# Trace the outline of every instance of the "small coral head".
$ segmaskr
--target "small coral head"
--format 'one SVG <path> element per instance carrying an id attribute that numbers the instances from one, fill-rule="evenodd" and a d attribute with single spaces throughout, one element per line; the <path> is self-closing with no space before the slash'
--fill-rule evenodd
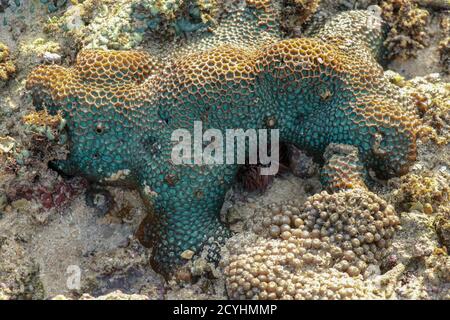
<path id="1" fill-rule="evenodd" d="M 416 149 L 416 138 L 415 131 L 407 126 L 402 126 L 381 126 L 377 128 L 377 132 L 373 136 L 373 141 L 371 151 L 371 158 L 368 163 L 372 163 L 372 167 L 379 178 L 385 179 L 396 176 L 400 176 L 406 174 L 413 163 L 416 159 L 417 150 Z"/>

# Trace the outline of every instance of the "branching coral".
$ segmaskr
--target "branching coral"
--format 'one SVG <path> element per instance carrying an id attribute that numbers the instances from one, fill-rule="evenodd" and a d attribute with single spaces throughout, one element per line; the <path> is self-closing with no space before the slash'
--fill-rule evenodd
<path id="1" fill-rule="evenodd" d="M 96 182 L 130 185 L 139 189 L 144 199 L 152 208 L 151 224 L 147 231 L 153 250 L 152 263 L 156 270 L 169 274 L 184 261 L 182 253 L 187 250 L 197 253 L 204 247 L 209 248 L 208 258 L 217 261 L 220 246 L 231 233 L 219 220 L 219 214 L 226 192 L 233 182 L 238 165 L 217 165 L 213 166 L 192 164 L 176 165 L 171 158 L 173 144 L 170 137 L 175 129 L 184 129 L 192 135 L 195 121 L 202 121 L 203 129 L 252 128 L 280 129 L 280 139 L 307 150 L 319 158 L 330 143 L 342 143 L 356 146 L 363 168 L 372 168 L 381 176 L 401 175 L 407 171 L 416 155 L 415 138 L 416 117 L 405 110 L 406 101 L 399 97 L 372 56 L 377 51 L 383 31 L 380 23 L 366 23 L 372 14 L 362 11 L 348 12 L 336 17 L 312 38 L 280 40 L 280 11 L 277 2 L 266 0 L 247 0 L 247 6 L 236 6 L 212 33 L 200 38 L 194 37 L 184 48 L 171 47 L 164 62 L 150 54 L 136 51 L 82 51 L 73 67 L 39 66 L 28 77 L 27 88 L 32 92 L 36 106 L 45 107 L 52 113 L 59 111 L 66 120 L 70 144 L 69 159 L 54 164 L 67 174 L 82 175 Z"/>
<path id="2" fill-rule="evenodd" d="M 429 43 L 429 36 L 426 30 L 427 24 L 430 16 L 427 10 L 419 8 L 412 0 L 388 0 L 381 3 L 382 13 L 383 18 L 389 23 L 390 29 L 386 43 L 388 54 L 388 58 L 394 58 L 398 57 L 404 59 L 415 56 L 418 50 L 426 47 Z"/>

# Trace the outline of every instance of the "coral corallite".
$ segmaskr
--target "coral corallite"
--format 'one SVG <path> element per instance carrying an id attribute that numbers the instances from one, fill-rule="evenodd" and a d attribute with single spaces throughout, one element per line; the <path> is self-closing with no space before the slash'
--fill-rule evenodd
<path id="1" fill-rule="evenodd" d="M 279 9 L 276 1 L 248 0 L 248 5 L 235 7 L 214 31 L 202 38 L 193 38 L 186 46 L 167 50 L 167 59 L 160 59 L 149 53 L 134 51 L 81 51 L 74 67 L 39 66 L 29 76 L 26 87 L 32 92 L 36 107 L 45 107 L 51 112 L 61 111 L 66 120 L 71 152 L 67 160 L 55 163 L 66 174 L 81 175 L 97 182 L 131 186 L 139 189 L 152 211 L 152 223 L 147 233 L 154 246 L 152 264 L 155 269 L 169 275 L 184 261 L 180 255 L 187 250 L 197 253 L 207 246 L 209 259 L 217 261 L 220 247 L 231 233 L 218 218 L 225 194 L 235 180 L 238 165 L 174 165 L 171 160 L 172 147 L 171 134 L 176 129 L 186 129 L 192 133 L 194 121 L 203 121 L 203 129 L 250 128 L 280 128 L 280 138 L 320 157 L 330 143 L 355 145 L 361 166 L 372 169 L 382 177 L 404 174 L 415 158 L 415 116 L 406 111 L 405 104 L 383 75 L 383 71 L 373 56 L 381 42 L 376 40 L 383 35 L 379 23 L 366 24 L 371 14 L 363 11 L 346 12 L 337 16 L 311 38 L 281 39 Z"/>

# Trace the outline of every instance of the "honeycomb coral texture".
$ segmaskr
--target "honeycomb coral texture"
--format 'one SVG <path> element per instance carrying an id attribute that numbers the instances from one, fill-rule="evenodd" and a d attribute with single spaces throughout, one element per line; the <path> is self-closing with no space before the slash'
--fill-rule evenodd
<path id="1" fill-rule="evenodd" d="M 203 129 L 250 128 L 280 128 L 280 138 L 320 157 L 331 142 L 356 146 L 362 167 L 374 169 L 381 177 L 404 174 L 415 157 L 415 116 L 405 111 L 405 103 L 383 77 L 383 71 L 371 54 L 377 51 L 374 37 L 383 35 L 379 24 L 365 24 L 371 13 L 360 11 L 346 12 L 336 17 L 312 38 L 281 39 L 279 28 L 280 15 L 278 2 L 266 0 L 248 0 L 246 6 L 236 6 L 214 31 L 201 38 L 194 37 L 185 47 L 172 47 L 163 60 L 149 53 L 130 51 L 82 51 L 73 67 L 39 66 L 29 76 L 26 87 L 32 92 L 36 107 L 46 107 L 52 113 L 61 112 L 67 123 L 70 146 L 69 159 L 55 163 L 64 173 L 84 176 L 98 182 L 132 186 L 139 189 L 144 199 L 151 205 L 154 219 L 147 233 L 154 246 L 152 264 L 155 269 L 168 275 L 184 262 L 180 255 L 187 249 L 199 253 L 206 245 L 209 258 L 217 261 L 220 246 L 231 233 L 218 219 L 225 194 L 235 180 L 237 165 L 174 165 L 171 161 L 172 143 L 170 138 L 173 130 L 183 128 L 193 132 L 194 121 L 203 121 Z"/>

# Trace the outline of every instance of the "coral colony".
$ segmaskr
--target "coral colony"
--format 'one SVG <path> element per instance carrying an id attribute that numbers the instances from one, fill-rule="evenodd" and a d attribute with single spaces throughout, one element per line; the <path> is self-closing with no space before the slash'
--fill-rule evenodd
<path id="1" fill-rule="evenodd" d="M 7 299 L 366 299 L 450 299 L 450 200 L 450 112 L 449 59 L 450 45 L 449 0 L 0 0 L 0 300 Z M 218 311 L 227 314 L 272 314 L 274 305 L 226 304 Z M 172 310 L 174 314 L 210 315 L 211 310 L 182 303 Z"/>
<path id="2" fill-rule="evenodd" d="M 230 235 L 230 231 L 218 218 L 225 194 L 235 180 L 238 165 L 176 165 L 171 158 L 174 143 L 171 138 L 174 131 L 182 129 L 194 135 L 194 122 L 202 121 L 203 130 L 250 129 L 278 129 L 280 140 L 297 145 L 320 160 L 327 149 L 327 164 L 323 170 L 323 180 L 334 193 L 320 195 L 325 201 L 321 206 L 336 206 L 337 212 L 314 223 L 321 211 L 306 209 L 301 211 L 306 223 L 301 233 L 309 235 L 296 239 L 292 246 L 301 250 L 305 241 L 317 243 L 318 251 L 322 245 L 341 249 L 343 255 L 353 247 L 352 240 L 359 241 L 358 251 L 350 254 L 355 260 L 338 259 L 339 269 L 354 274 L 364 271 L 366 263 L 382 254 L 396 222 L 389 207 L 369 193 L 366 200 L 356 206 L 362 211 L 350 214 L 338 210 L 340 202 L 353 201 L 356 194 L 369 192 L 364 187 L 369 169 L 384 178 L 405 174 L 416 157 L 416 116 L 408 111 L 408 103 L 383 75 L 383 71 L 377 62 L 384 33 L 383 24 L 369 11 L 348 11 L 334 17 L 308 37 L 282 40 L 280 28 L 281 13 L 276 2 L 265 0 L 247 0 L 246 5 L 235 7 L 211 34 L 200 39 L 194 37 L 184 46 L 173 48 L 163 60 L 142 51 L 118 51 L 84 50 L 79 53 L 75 65 L 68 68 L 56 65 L 37 67 L 28 77 L 27 84 L 37 108 L 45 107 L 52 113 L 60 112 L 66 121 L 70 144 L 69 159 L 54 164 L 64 173 L 83 176 L 92 181 L 137 187 L 153 214 L 152 224 L 147 233 L 153 244 L 152 265 L 156 270 L 169 276 L 183 263 L 182 254 L 187 250 L 198 254 L 205 248 L 209 260 L 218 261 L 220 247 Z M 239 277 L 245 275 L 239 272 L 230 277 L 232 295 L 252 295 L 254 285 L 240 286 Z M 361 242 L 347 227 L 365 226 L 369 235 Z M 286 291 L 268 287 L 259 291 L 262 298 L 273 293 L 284 295 Z M 354 146 L 350 154 L 340 155 L 342 148 L 326 148 L 331 144 Z M 375 207 L 378 217 L 366 217 L 367 206 Z M 323 222 L 331 230 L 321 232 L 318 228 Z M 229 269 L 230 275 L 235 270 L 232 262 Z"/>

